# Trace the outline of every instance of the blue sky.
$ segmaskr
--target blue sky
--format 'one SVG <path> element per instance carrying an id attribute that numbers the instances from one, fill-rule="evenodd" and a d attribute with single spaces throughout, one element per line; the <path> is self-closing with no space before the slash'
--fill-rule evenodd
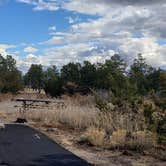
<path id="1" fill-rule="evenodd" d="M 166 3 L 164 0 L 152 1 L 149 4 L 149 0 L 140 0 L 136 1 L 124 0 L 123 4 L 118 0 L 90 0 L 92 1 L 84 0 L 0 0 L 0 18 L 1 22 L 0 31 L 0 53 L 5 56 L 10 53 L 17 61 L 18 68 L 24 72 L 25 72 L 32 63 L 42 64 L 43 66 L 56 65 L 59 67 L 71 61 L 77 62 L 81 62 L 87 59 L 93 63 L 102 62 L 106 59 L 109 59 L 114 53 L 119 53 L 128 64 L 130 65 L 139 52 L 146 58 L 148 63 L 156 67 L 166 67 L 166 26 L 165 22 L 166 8 Z"/>
<path id="2" fill-rule="evenodd" d="M 54 26 L 56 26 L 56 30 L 59 31 L 66 31 L 69 27 L 70 23 L 69 25 L 68 17 L 77 17 L 77 16 L 84 21 L 91 18 L 96 17 L 92 16 L 88 16 L 66 11 L 61 9 L 56 11 L 43 10 L 41 11 L 35 12 L 32 10 L 32 6 L 25 3 L 19 3 L 14 1 L 10 1 L 10 3 L 4 3 L 6 4 L 0 6 L 0 20 L 3 20 L 3 24 L 1 24 L 1 32 L 0 30 L 1 40 L 2 40 L 7 43 L 11 43 L 16 44 L 23 42 L 34 43 L 42 41 L 47 39 L 48 37 L 48 33 L 49 27 Z"/>

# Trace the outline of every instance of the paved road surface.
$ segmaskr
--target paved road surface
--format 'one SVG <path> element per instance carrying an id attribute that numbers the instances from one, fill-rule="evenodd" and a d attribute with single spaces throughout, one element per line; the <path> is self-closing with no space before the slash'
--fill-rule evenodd
<path id="1" fill-rule="evenodd" d="M 59 145 L 55 143 L 47 137 L 44 135 L 29 127 L 23 125 L 11 124 L 10 125 L 6 125 L 6 127 L 4 131 L 0 131 L 0 166 L 89 166 L 91 165 L 74 155 L 70 152 L 66 150 Z"/>

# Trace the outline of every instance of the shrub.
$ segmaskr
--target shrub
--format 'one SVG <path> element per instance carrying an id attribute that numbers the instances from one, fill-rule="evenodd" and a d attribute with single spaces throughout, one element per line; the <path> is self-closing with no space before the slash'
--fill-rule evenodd
<path id="1" fill-rule="evenodd" d="M 124 130 L 119 129 L 119 130 L 113 132 L 111 136 L 110 137 L 110 143 L 112 148 L 117 148 L 115 147 L 119 148 L 124 147 L 126 143 L 126 138 L 127 132 L 128 131 Z"/>
<path id="2" fill-rule="evenodd" d="M 130 133 L 125 130 L 116 130 L 118 131 L 114 131 L 110 137 L 110 148 L 117 148 L 124 149 L 126 148 L 132 150 L 140 151 L 150 149 L 155 146 L 156 142 L 156 135 L 154 133 L 147 131 L 139 131 L 131 133 Z"/>
<path id="3" fill-rule="evenodd" d="M 155 146 L 156 142 L 157 139 L 156 134 L 153 133 L 149 131 L 138 131 L 133 133 L 132 134 L 132 138 L 129 142 L 129 147 L 130 149 L 139 151 L 144 150 L 150 149 Z"/>
<path id="4" fill-rule="evenodd" d="M 152 150 L 152 155 L 158 159 L 165 161 L 166 161 L 166 150 L 164 149 L 159 148 L 155 148 L 153 152 Z"/>
<path id="5" fill-rule="evenodd" d="M 144 108 L 144 115 L 146 119 L 146 122 L 149 124 L 153 123 L 152 116 L 153 112 L 152 105 L 145 105 Z"/>
<path id="6" fill-rule="evenodd" d="M 102 112 L 108 112 L 109 110 L 109 108 L 106 101 L 104 100 L 99 96 L 95 95 L 95 99 L 96 107 Z"/>
<path id="7" fill-rule="evenodd" d="M 166 116 L 165 116 L 161 117 L 161 118 L 158 123 L 157 129 L 158 137 L 158 142 L 161 144 L 166 145 Z"/>
<path id="8" fill-rule="evenodd" d="M 89 127 L 91 128 L 88 128 L 84 135 L 81 137 L 79 142 L 84 142 L 94 146 L 102 146 L 104 142 L 105 135 L 105 131 L 94 127 Z"/>

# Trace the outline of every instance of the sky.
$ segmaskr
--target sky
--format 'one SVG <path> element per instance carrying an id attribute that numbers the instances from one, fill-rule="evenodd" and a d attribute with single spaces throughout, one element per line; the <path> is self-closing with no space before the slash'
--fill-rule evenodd
<path id="1" fill-rule="evenodd" d="M 147 63 L 156 67 L 166 68 L 166 0 L 0 0 L 0 53 L 4 56 L 10 54 L 16 59 L 18 68 L 25 73 L 32 63 L 35 64 L 41 64 L 46 67 L 48 66 L 55 65 L 59 68 L 63 65 L 72 62 L 82 62 L 87 60 L 93 63 L 99 62 L 103 62 L 115 54 L 119 54 L 129 65 L 132 64 L 134 58 L 141 52 Z"/>

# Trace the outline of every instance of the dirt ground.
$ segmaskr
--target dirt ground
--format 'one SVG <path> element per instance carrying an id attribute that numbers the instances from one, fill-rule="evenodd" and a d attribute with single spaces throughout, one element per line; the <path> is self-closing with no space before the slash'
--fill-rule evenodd
<path id="1" fill-rule="evenodd" d="M 82 131 L 78 130 L 74 130 L 60 124 L 58 124 L 55 126 L 51 126 L 45 125 L 40 122 L 34 122 L 30 121 L 26 124 L 40 131 L 45 134 L 58 143 L 64 147 L 78 156 L 97 166 L 165 166 L 166 162 L 156 159 L 147 154 L 139 154 L 131 152 L 127 153 L 124 153 L 124 151 L 115 151 L 100 149 L 102 148 L 93 147 L 86 145 L 81 145 L 77 143 L 78 138 L 79 138 L 82 133 Z M 12 96 L 8 97 L 10 98 L 4 98 L 0 103 L 0 122 L 7 123 L 13 123 L 16 119 L 17 116 L 19 116 L 18 111 L 20 104 L 14 101 Z"/>
<path id="2" fill-rule="evenodd" d="M 59 126 L 55 128 L 51 128 L 51 129 L 44 125 L 42 126 L 39 124 L 32 123 L 28 125 L 36 128 L 64 147 L 75 154 L 76 155 L 86 160 L 90 163 L 94 164 L 96 166 L 165 166 L 166 162 L 158 160 L 154 158 L 147 154 L 145 155 L 141 155 L 140 153 L 136 153 L 130 152 L 128 154 L 124 154 L 124 151 L 115 151 L 100 149 L 102 148 L 93 147 L 86 145 L 81 145 L 77 143 L 77 141 L 79 137 L 82 133 L 81 131 L 73 131 L 73 130 L 60 125 Z"/>

